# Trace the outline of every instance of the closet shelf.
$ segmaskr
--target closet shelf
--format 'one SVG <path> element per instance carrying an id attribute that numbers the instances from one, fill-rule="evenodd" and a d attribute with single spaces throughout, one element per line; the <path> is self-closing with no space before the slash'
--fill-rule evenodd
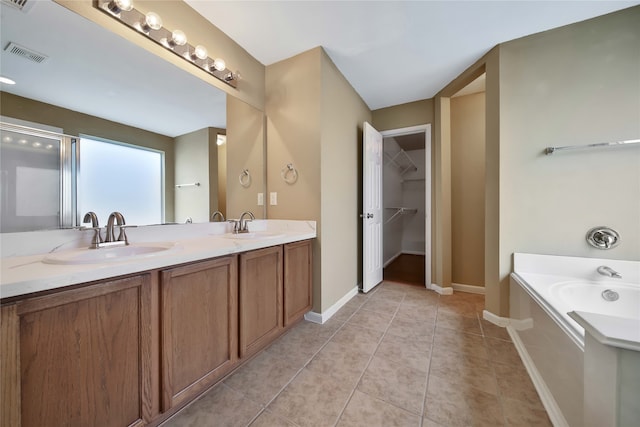
<path id="1" fill-rule="evenodd" d="M 389 207 L 384 209 L 392 209 L 397 211 L 386 221 L 385 220 L 385 224 L 387 224 L 404 215 L 409 214 L 413 214 L 417 213 L 417 209 L 415 208 L 399 207 Z"/>
<path id="2" fill-rule="evenodd" d="M 386 152 L 384 153 L 390 163 L 398 169 L 401 175 L 411 171 L 416 171 L 417 167 L 409 155 L 402 149 L 392 156 Z"/>

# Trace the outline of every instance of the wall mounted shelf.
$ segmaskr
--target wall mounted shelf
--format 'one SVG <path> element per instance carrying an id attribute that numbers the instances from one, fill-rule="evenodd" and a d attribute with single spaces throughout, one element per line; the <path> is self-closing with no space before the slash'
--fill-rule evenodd
<path id="1" fill-rule="evenodd" d="M 405 174 L 405 173 L 417 170 L 417 167 L 409 155 L 402 149 L 395 154 L 396 155 L 391 155 L 385 152 L 385 155 L 389 163 L 397 168 L 401 175 Z"/>

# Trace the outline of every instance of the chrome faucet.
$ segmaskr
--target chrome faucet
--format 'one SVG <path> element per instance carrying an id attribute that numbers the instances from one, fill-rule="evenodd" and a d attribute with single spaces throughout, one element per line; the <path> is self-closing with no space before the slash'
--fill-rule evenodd
<path id="1" fill-rule="evenodd" d="M 607 266 L 600 266 L 597 268 L 597 272 L 602 275 L 605 276 L 613 278 L 622 278 L 621 274 L 611 268 Z"/>
<path id="2" fill-rule="evenodd" d="M 114 242 L 125 242 L 122 244 L 129 245 L 128 240 L 123 226 L 126 224 L 124 217 L 120 212 L 112 212 L 109 216 L 106 228 L 106 232 L 105 243 Z M 114 220 L 119 227 L 120 231 L 119 235 L 116 241 L 114 234 Z"/>
<path id="3" fill-rule="evenodd" d="M 225 217 L 224 216 L 220 211 L 216 210 L 211 216 L 211 221 L 214 222 L 215 222 L 215 218 L 219 216 L 220 220 L 219 222 L 223 222 L 225 221 Z"/>
<path id="4" fill-rule="evenodd" d="M 248 222 L 255 220 L 255 217 L 253 213 L 249 211 L 244 211 L 240 217 L 239 222 L 239 227 L 238 232 L 241 233 L 249 233 L 247 221 Z M 248 220 L 244 219 L 245 215 L 247 215 L 251 218 Z"/>
<path id="5" fill-rule="evenodd" d="M 103 241 L 100 231 L 99 222 L 96 213 L 92 211 L 86 213 L 83 219 L 83 224 L 86 223 L 91 222 L 91 229 L 93 229 L 94 233 L 91 243 L 89 247 L 91 249 L 97 249 Z"/>

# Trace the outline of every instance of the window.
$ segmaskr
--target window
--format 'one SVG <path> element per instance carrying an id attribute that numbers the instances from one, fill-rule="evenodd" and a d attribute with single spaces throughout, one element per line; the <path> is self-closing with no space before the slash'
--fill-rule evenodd
<path id="1" fill-rule="evenodd" d="M 121 143 L 83 136 L 79 143 L 79 158 L 77 182 L 78 210 L 81 221 L 83 215 L 89 211 L 95 212 L 103 223 L 99 225 L 105 225 L 109 214 L 115 210 L 124 214 L 127 224 L 138 225 L 158 224 L 164 221 L 164 156 L 162 152 Z"/>

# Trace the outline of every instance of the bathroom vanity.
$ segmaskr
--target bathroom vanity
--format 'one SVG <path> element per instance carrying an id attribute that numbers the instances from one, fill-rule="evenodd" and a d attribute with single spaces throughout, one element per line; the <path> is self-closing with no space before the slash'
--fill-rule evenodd
<path id="1" fill-rule="evenodd" d="M 112 263 L 109 268 L 102 264 L 50 265 L 35 261 L 37 256 L 3 259 L 1 322 L 1 424 L 9 426 L 142 426 L 159 424 L 268 345 L 309 311 L 312 303 L 312 240 L 315 236 L 315 226 L 312 232 L 286 230 L 246 239 L 225 235 L 179 240 L 180 249 L 168 254 Z M 23 277 L 23 289 L 33 285 L 39 291 L 5 297 L 4 289 L 15 292 L 6 279 L 15 281 Z M 54 284 L 66 281 L 65 286 L 42 289 L 41 274 L 48 270 Z M 96 274 L 106 276 L 96 280 L 81 280 Z M 14 272 L 24 268 L 22 276 Z"/>

